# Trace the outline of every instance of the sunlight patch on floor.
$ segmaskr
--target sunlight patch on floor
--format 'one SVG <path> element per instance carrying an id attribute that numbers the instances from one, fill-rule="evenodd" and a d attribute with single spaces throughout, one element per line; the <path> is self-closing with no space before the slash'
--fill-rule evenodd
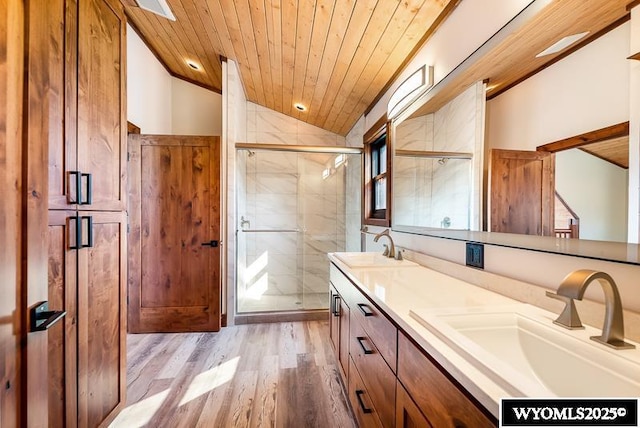
<path id="1" fill-rule="evenodd" d="M 165 400 L 171 390 L 167 389 L 161 392 L 144 399 L 123 409 L 110 426 L 110 428 L 122 427 L 133 428 L 143 427 L 149 422 Z"/>
<path id="2" fill-rule="evenodd" d="M 208 370 L 196 376 L 190 384 L 185 394 L 179 404 L 181 406 L 195 399 L 232 380 L 236 372 L 240 357 L 236 357 Z"/>

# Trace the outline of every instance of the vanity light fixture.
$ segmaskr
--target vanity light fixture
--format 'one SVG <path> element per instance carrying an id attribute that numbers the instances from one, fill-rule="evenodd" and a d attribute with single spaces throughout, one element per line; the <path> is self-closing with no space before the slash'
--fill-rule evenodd
<path id="1" fill-rule="evenodd" d="M 412 74 L 406 79 L 400 85 L 391 96 L 388 103 L 387 114 L 388 119 L 394 118 L 413 102 L 419 96 L 434 85 L 433 66 L 424 65 Z"/>
<path id="2" fill-rule="evenodd" d="M 151 12 L 168 19 L 172 21 L 177 21 L 169 6 L 166 0 L 135 0 L 140 8 Z"/>
<path id="3" fill-rule="evenodd" d="M 536 58 L 552 54 L 559 52 L 572 45 L 579 40 L 585 37 L 590 32 L 588 31 L 582 33 L 566 36 L 536 55 Z"/>
<path id="4" fill-rule="evenodd" d="M 306 106 L 300 103 L 295 103 L 294 106 L 297 110 L 303 112 L 307 110 Z"/>
<path id="5" fill-rule="evenodd" d="M 188 59 L 184 61 L 186 62 L 186 64 L 192 69 L 197 71 L 201 71 L 202 67 L 199 64 L 192 60 Z"/>

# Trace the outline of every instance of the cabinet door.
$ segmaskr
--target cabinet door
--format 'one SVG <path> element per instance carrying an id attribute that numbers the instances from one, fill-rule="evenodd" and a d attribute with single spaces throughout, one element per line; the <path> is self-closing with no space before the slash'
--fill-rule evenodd
<path id="1" fill-rule="evenodd" d="M 338 303 L 340 304 L 339 314 L 339 325 L 340 329 L 339 338 L 339 359 L 341 367 L 346 378 L 348 376 L 349 364 L 349 349 L 350 343 L 349 339 L 350 323 L 350 310 L 343 299 L 341 297 Z"/>
<path id="2" fill-rule="evenodd" d="M 339 356 L 340 340 L 340 297 L 333 287 L 334 286 L 330 286 L 330 336 L 335 353 L 338 358 Z"/>
<path id="3" fill-rule="evenodd" d="M 400 382 L 397 380 L 396 387 L 396 428 L 431 428 L 431 426 L 413 401 Z"/>
<path id="4" fill-rule="evenodd" d="M 77 284 L 76 269 L 78 251 L 70 248 L 75 246 L 76 226 L 76 211 L 49 211 L 48 253 L 48 300 L 50 309 L 67 311 L 66 317 L 51 327 L 48 331 L 48 385 L 49 426 L 63 427 L 74 427 L 77 423 L 77 409 L 76 405 L 77 389 L 77 353 L 77 331 L 76 298 Z"/>
<path id="5" fill-rule="evenodd" d="M 125 331 L 126 308 L 125 302 L 126 260 L 126 214 L 116 212 L 85 212 L 80 212 L 83 248 L 78 252 L 78 418 L 80 426 L 94 427 L 113 418 L 124 404 L 126 387 L 125 378 L 125 342 L 126 338 Z"/>
<path id="6" fill-rule="evenodd" d="M 78 170 L 82 172 L 81 183 L 83 209 L 117 211 L 125 209 L 126 133 L 125 102 L 125 37 L 126 23 L 121 3 L 114 0 L 83 0 L 79 2 L 78 31 L 78 67 L 77 112 Z"/>
<path id="7" fill-rule="evenodd" d="M 398 340 L 398 379 L 433 426 L 447 428 L 472 428 L 493 427 L 497 425 L 497 421 L 489 419 L 479 407 L 455 384 L 423 353 L 403 334 L 400 334 Z"/>

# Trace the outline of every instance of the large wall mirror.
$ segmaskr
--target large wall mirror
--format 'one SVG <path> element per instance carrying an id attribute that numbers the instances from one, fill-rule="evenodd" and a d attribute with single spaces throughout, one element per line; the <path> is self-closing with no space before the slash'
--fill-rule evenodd
<path id="1" fill-rule="evenodd" d="M 639 197 L 628 184 L 640 181 L 638 168 L 629 168 L 629 57 L 630 22 L 626 16 L 612 24 L 613 15 L 587 16 L 583 24 L 570 26 L 559 12 L 546 7 L 536 12 L 535 19 L 552 22 L 556 32 L 541 39 L 527 18 L 512 22 L 392 122 L 394 155 L 393 200 L 393 229 L 400 231 L 636 264 L 640 264 L 640 246 L 626 242 L 636 218 L 629 214 L 629 201 Z M 547 58 L 535 56 L 563 37 L 577 32 L 579 27 L 593 36 Z M 535 34 L 536 40 L 530 47 L 514 46 L 514 40 L 531 40 Z M 519 74 L 508 75 L 515 64 L 519 64 Z M 537 194 L 532 198 L 530 188 L 537 188 Z"/>

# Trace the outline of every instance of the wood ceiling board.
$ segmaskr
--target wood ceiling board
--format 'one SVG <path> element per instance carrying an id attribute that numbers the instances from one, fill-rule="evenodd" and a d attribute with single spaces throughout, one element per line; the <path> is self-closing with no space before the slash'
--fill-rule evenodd
<path id="1" fill-rule="evenodd" d="M 580 149 L 601 159 L 605 160 L 623 168 L 628 169 L 629 167 L 629 138 L 627 136 L 601 142 L 595 143 L 580 147 Z"/>
<path id="2" fill-rule="evenodd" d="M 275 110 L 272 70 L 271 58 L 269 49 L 267 25 L 266 20 L 266 14 L 267 10 L 262 2 L 249 1 L 249 5 L 258 59 L 260 66 L 260 73 L 262 77 L 263 89 L 265 97 L 265 106 L 271 109 Z"/>
<path id="3" fill-rule="evenodd" d="M 320 109 L 313 117 L 309 116 L 310 123 L 323 128 L 326 120 L 333 107 L 333 103 L 339 91 L 352 59 L 354 56 L 377 2 L 371 0 L 357 0 L 349 24 L 344 33 L 343 40 L 337 60 L 329 79 L 329 83 L 325 90 Z"/>
<path id="4" fill-rule="evenodd" d="M 297 19 L 294 70 L 291 93 L 292 93 L 292 103 L 302 102 L 302 96 L 304 88 L 304 81 L 307 68 L 308 57 L 310 50 L 316 1 L 302 0 L 298 2 Z M 288 110 L 290 116 L 298 118 L 299 112 L 290 105 L 282 107 Z"/>
<path id="5" fill-rule="evenodd" d="M 237 14 L 238 21 L 243 38 L 243 42 L 247 57 L 249 69 L 251 70 L 256 92 L 256 100 L 251 100 L 263 106 L 268 106 L 266 98 L 264 76 L 260 67 L 260 61 L 258 55 L 257 44 L 254 36 L 253 21 L 252 23 L 250 8 L 247 0 L 233 0 L 232 2 L 235 6 L 235 11 Z"/>
<path id="6" fill-rule="evenodd" d="M 412 115 L 413 117 L 435 112 L 475 82 L 489 79 L 489 86 L 498 85 L 487 91 L 488 98 L 493 93 L 542 67 L 563 52 L 538 58 L 534 56 L 565 36 L 588 31 L 594 34 L 626 15 L 626 0 L 564 0 L 552 2 L 518 29 L 510 34 L 480 57 L 473 55 L 460 66 L 461 72 L 454 71 L 451 78 L 445 78 L 443 84 L 431 91 L 428 101 L 416 112 Z"/>
<path id="7" fill-rule="evenodd" d="M 271 59 L 273 90 L 273 98 L 274 110 L 278 111 L 282 111 L 283 81 L 282 37 L 282 25 L 281 0 L 266 0 L 266 13 L 267 35 L 269 54 Z"/>
<path id="8" fill-rule="evenodd" d="M 322 59 L 318 76 L 308 108 L 308 116 L 315 117 L 315 113 L 319 111 L 334 68 L 336 64 L 344 39 L 344 34 L 353 13 L 355 4 L 355 0 L 343 0 L 336 3 Z"/>
<path id="9" fill-rule="evenodd" d="M 401 60 L 395 64 L 394 70 L 410 52 L 412 47 L 410 45 L 412 41 L 405 38 L 406 31 L 417 16 L 425 2 L 424 0 L 404 1 L 396 8 L 395 12 L 376 47 L 368 58 L 367 62 L 343 108 L 343 114 L 339 115 L 334 123 L 334 128 L 342 130 L 347 120 L 350 120 L 351 114 L 364 96 L 370 102 L 376 94 L 366 93 L 372 82 L 382 71 L 395 50 L 403 51 L 404 53 Z M 387 74 L 387 79 L 394 73 Z M 418 42 L 414 39 L 413 44 Z M 424 10 L 429 9 L 425 6 Z"/>
<path id="10" fill-rule="evenodd" d="M 398 69 L 397 64 L 402 64 L 413 51 L 417 45 L 421 45 L 426 42 L 424 29 L 439 26 L 438 20 L 444 12 L 447 16 L 452 10 L 451 4 L 456 1 L 451 0 L 441 3 L 425 2 L 414 16 L 410 23 L 406 26 L 406 30 L 396 42 L 394 47 L 390 49 L 388 57 L 384 60 L 376 59 L 381 62 L 382 66 L 376 75 L 369 82 L 369 86 L 360 85 L 355 92 L 362 94 L 355 104 L 348 105 L 344 110 L 343 120 L 338 125 L 339 133 L 347 133 L 360 116 L 359 112 L 365 110 L 377 97 L 379 89 L 386 87 L 388 82 L 395 77 Z"/>
<path id="11" fill-rule="evenodd" d="M 313 30 L 307 64 L 303 90 L 300 100 L 302 104 L 309 108 L 312 102 L 315 88 L 317 87 L 319 74 L 321 65 L 324 58 L 329 37 L 329 33 L 336 8 L 336 0 L 318 0 L 316 6 L 316 10 L 314 18 Z M 305 112 L 297 112 L 298 118 L 309 115 L 309 109 Z M 338 8 L 338 14 L 340 13 Z"/>
<path id="12" fill-rule="evenodd" d="M 323 127 L 331 130 L 335 132 L 335 123 L 339 116 L 343 113 L 345 104 L 349 97 L 353 96 L 353 88 L 356 85 L 375 50 L 383 36 L 388 37 L 387 29 L 390 21 L 389 17 L 393 17 L 399 6 L 399 2 L 384 2 L 382 5 L 378 3 L 356 50 L 341 86 L 333 102 L 333 107 L 326 120 Z M 382 64 L 373 64 L 374 70 L 366 70 L 369 72 L 377 73 Z"/>
<path id="13" fill-rule="evenodd" d="M 296 32 L 297 28 L 297 0 L 282 0 L 281 7 L 282 18 L 281 20 L 283 24 L 281 33 L 282 43 L 282 71 L 283 75 L 282 84 L 282 113 L 290 115 L 293 102 L 292 86 L 294 77 L 295 67 Z"/>

